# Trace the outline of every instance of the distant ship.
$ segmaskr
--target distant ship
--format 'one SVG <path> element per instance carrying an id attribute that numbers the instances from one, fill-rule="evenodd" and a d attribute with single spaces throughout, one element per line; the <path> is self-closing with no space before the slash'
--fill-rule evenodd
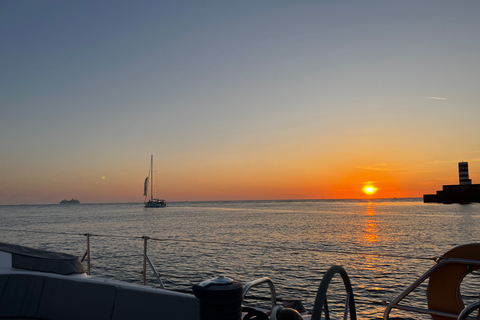
<path id="1" fill-rule="evenodd" d="M 458 162 L 459 174 L 459 185 L 443 185 L 443 189 L 441 191 L 437 191 L 436 194 L 425 194 L 423 197 L 424 203 L 437 203 L 450 204 L 454 203 L 467 204 L 473 202 L 480 202 L 480 184 L 472 184 L 471 179 L 469 179 L 468 168 L 468 162 Z"/>
<path id="2" fill-rule="evenodd" d="M 79 204 L 80 202 L 79 200 L 75 199 L 68 200 L 64 199 L 65 200 L 60 201 L 60 204 Z"/>

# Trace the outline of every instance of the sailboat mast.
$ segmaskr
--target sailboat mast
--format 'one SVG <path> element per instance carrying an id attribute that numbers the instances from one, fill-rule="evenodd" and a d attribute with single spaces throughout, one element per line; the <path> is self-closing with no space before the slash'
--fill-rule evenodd
<path id="1" fill-rule="evenodd" d="M 153 155 L 151 155 L 151 160 L 150 175 L 151 173 L 150 182 L 151 191 L 150 195 L 151 195 L 150 199 L 153 200 Z"/>

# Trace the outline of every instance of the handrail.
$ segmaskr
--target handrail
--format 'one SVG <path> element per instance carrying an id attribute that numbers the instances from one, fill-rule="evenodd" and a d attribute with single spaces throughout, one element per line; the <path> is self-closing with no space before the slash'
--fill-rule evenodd
<path id="1" fill-rule="evenodd" d="M 401 305 L 398 303 L 401 301 L 427 279 L 431 276 L 431 274 L 439 268 L 447 264 L 451 264 L 455 263 L 460 264 L 475 265 L 480 266 L 480 261 L 478 260 L 455 258 L 445 258 L 433 266 L 413 283 L 403 291 L 403 292 L 390 302 L 386 309 L 385 308 L 383 319 L 387 320 L 389 319 L 389 315 L 392 309 L 398 309 L 420 313 L 442 316 L 451 318 L 455 319 L 459 315 L 450 313 L 433 310 Z"/>
<path id="2" fill-rule="evenodd" d="M 256 280 L 254 280 L 248 283 L 244 286 L 242 294 L 242 298 L 245 298 L 248 291 L 253 287 L 255 287 L 263 283 L 267 283 L 270 289 L 271 295 L 271 300 L 272 310 L 276 305 L 276 295 L 274 285 L 272 281 L 269 277 L 264 277 Z"/>
<path id="3" fill-rule="evenodd" d="M 469 314 L 480 307 L 480 300 L 469 305 L 465 308 L 462 311 L 459 315 L 457 319 L 458 320 L 464 320 L 468 319 Z M 476 317 L 472 319 L 479 319 Z"/>
<path id="4" fill-rule="evenodd" d="M 342 266 L 334 265 L 328 269 L 323 278 L 320 284 L 315 301 L 313 310 L 311 320 L 320 320 L 322 317 L 322 310 L 325 305 L 325 318 L 329 320 L 329 314 L 327 301 L 326 297 L 326 293 L 329 285 L 332 279 L 335 274 L 340 274 L 343 280 L 347 294 L 344 315 L 344 319 L 347 319 L 348 311 L 350 311 L 350 320 L 356 320 L 356 312 L 352 286 L 349 278 L 346 272 Z"/>

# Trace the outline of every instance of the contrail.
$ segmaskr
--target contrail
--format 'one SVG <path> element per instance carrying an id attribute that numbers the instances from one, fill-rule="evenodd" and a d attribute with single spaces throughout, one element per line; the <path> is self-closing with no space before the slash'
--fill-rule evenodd
<path id="1" fill-rule="evenodd" d="M 442 100 L 447 100 L 447 98 L 439 97 L 426 97 L 427 99 Z"/>

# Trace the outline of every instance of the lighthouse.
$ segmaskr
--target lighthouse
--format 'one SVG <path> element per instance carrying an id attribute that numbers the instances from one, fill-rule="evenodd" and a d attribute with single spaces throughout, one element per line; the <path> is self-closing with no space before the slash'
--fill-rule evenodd
<path id="1" fill-rule="evenodd" d="M 468 166 L 468 162 L 458 162 L 459 178 L 459 185 L 443 185 L 442 191 L 437 191 L 436 194 L 425 194 L 423 198 L 424 202 L 432 202 L 448 204 L 454 203 L 467 204 L 473 202 L 480 202 L 480 184 L 472 184 L 472 182 L 469 178 Z"/>
<path id="2" fill-rule="evenodd" d="M 468 166 L 468 162 L 460 162 L 458 163 L 459 175 L 459 184 L 462 185 L 471 185 L 471 179 L 469 179 Z"/>

